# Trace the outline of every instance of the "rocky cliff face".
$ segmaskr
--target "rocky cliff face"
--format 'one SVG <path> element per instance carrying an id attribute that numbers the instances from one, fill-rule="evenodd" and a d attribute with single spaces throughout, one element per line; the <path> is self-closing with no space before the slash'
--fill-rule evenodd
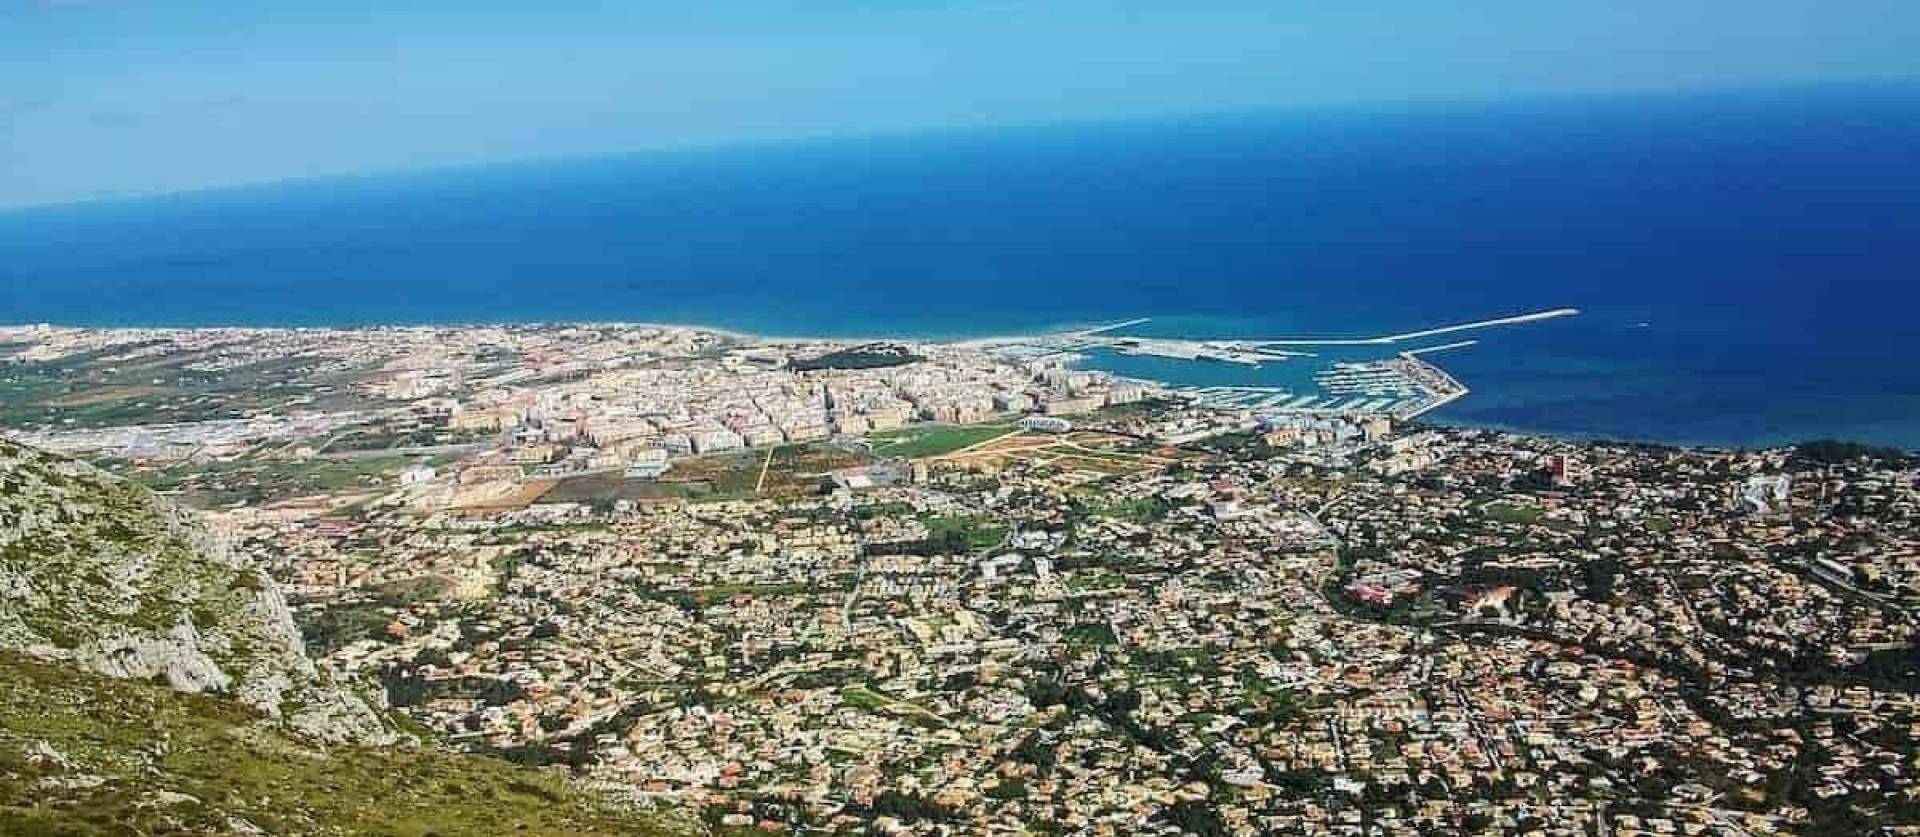
<path id="1" fill-rule="evenodd" d="M 0 648 L 75 665 L 112 677 L 160 680 L 181 691 L 222 693 L 278 719 L 295 732 L 327 743 L 383 743 L 394 737 L 361 698 L 324 678 L 308 657 L 282 595 L 268 577 L 185 510 L 87 465 L 0 440 Z"/>

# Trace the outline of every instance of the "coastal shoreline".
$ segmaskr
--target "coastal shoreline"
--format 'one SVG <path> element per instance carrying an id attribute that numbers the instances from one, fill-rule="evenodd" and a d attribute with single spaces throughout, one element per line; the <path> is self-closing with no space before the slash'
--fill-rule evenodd
<path id="1" fill-rule="evenodd" d="M 581 329 L 635 329 L 711 336 L 731 343 L 793 349 L 812 347 L 829 350 L 884 343 L 994 352 L 1013 346 L 1044 347 L 1057 362 L 1112 376 L 1117 381 L 1172 390 L 1192 389 L 1195 385 L 1177 375 L 1136 375 L 1117 370 L 1093 356 L 1111 347 L 1098 346 L 1094 352 L 1076 352 L 1074 341 L 1108 333 L 1117 326 L 1111 321 L 1034 334 L 948 340 L 920 337 L 871 338 L 773 336 L 695 323 L 610 320 L 472 323 L 434 323 L 357 326 L 148 326 L 92 327 L 41 323 L 0 326 L 0 340 L 16 340 L 40 331 L 85 332 L 295 334 L 463 331 L 491 329 L 522 331 Z M 1735 443 L 1707 438 L 1686 438 L 1654 433 L 1625 433 L 1554 427 L 1457 415 L 1448 409 L 1469 393 L 1469 386 L 1455 374 L 1419 356 L 1424 352 L 1469 347 L 1473 340 L 1402 350 L 1393 357 L 1417 362 L 1453 382 L 1458 392 L 1396 419 L 1428 426 L 1500 432 L 1595 444 L 1613 443 L 1732 451 L 1780 447 L 1815 439 L 1850 438 L 1845 433 L 1814 433 L 1786 436 L 1757 443 Z M 1485 320 L 1458 326 L 1440 326 L 1417 333 L 1436 336 L 1461 330 L 1539 319 L 1537 314 Z M 1370 346 L 1380 344 L 1381 337 L 1327 338 L 1336 342 L 1361 341 Z M 1237 341 L 1191 340 L 1194 345 L 1226 344 Z M 1554 309 L 1548 317 L 1571 315 L 1572 309 Z M 1119 322 L 1118 326 L 1138 325 L 1148 320 L 1141 318 Z M 1206 359 L 1187 361 L 1211 366 Z M 1906 451 L 1914 446 L 1893 445 Z"/>

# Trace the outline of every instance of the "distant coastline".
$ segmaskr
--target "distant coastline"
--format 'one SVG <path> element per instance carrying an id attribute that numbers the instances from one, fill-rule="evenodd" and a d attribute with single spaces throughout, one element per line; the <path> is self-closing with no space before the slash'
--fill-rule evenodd
<path id="1" fill-rule="evenodd" d="M 1475 332 L 1478 343 L 1433 359 L 1475 392 L 1433 415 L 1433 420 L 1565 435 L 1751 447 L 1829 436 L 1920 448 L 1920 368 L 1907 357 L 1920 340 L 1920 286 L 1911 281 L 1911 237 L 1920 213 L 1920 95 L 1909 90 L 1827 90 L 1264 117 L 1020 130 L 617 158 L 299 184 L 0 215 L 0 319 L 100 326 L 477 324 L 609 320 L 699 324 L 764 341 L 977 340 L 1155 317 L 1133 335 L 1254 340 L 1282 335 L 1385 336 L 1507 312 L 1577 305 L 1583 315 L 1530 328 Z M 1298 387 L 1285 363 L 1172 370 L 1153 358 L 1100 355 L 1088 361 L 1116 374 L 1206 385 Z"/>
<path id="2" fill-rule="evenodd" d="M 330 326 L 69 326 L 56 323 L 0 324 L 0 361 L 4 361 L 8 332 L 32 329 L 199 331 L 462 330 L 497 328 L 514 330 L 620 328 L 672 330 L 712 335 L 737 343 L 787 347 L 812 346 L 829 352 L 887 343 L 912 346 L 946 346 L 984 350 L 1009 346 L 1034 345 L 1106 331 L 1111 321 L 1077 324 L 1046 333 L 946 340 L 910 336 L 876 337 L 779 337 L 699 324 L 608 320 L 477 323 L 430 323 Z M 1651 445 L 1681 448 L 1730 450 L 1786 447 L 1807 442 L 1833 440 L 1887 445 L 1870 439 L 1852 439 L 1843 435 L 1815 433 L 1799 438 L 1782 438 L 1762 444 L 1737 444 L 1520 426 L 1449 415 L 1444 407 L 1469 394 L 1444 368 L 1433 368 L 1459 388 L 1459 394 L 1443 399 L 1439 410 L 1429 415 L 1431 408 L 1418 411 L 1420 424 L 1562 439 L 1579 443 Z M 1224 342 L 1300 345 L 1390 347 L 1401 357 L 1412 357 L 1424 351 L 1461 348 L 1478 343 L 1472 340 L 1418 348 L 1405 347 L 1380 337 L 1332 337 Z M 1115 369 L 1111 363 L 1101 363 L 1103 351 L 1080 353 L 1063 350 L 1058 353 L 1077 367 L 1106 372 L 1124 380 L 1176 389 L 1193 387 L 1180 375 L 1147 377 Z M 1555 309 L 1545 312 L 1501 317 L 1470 323 L 1427 328 L 1411 333 L 1436 337 L 1454 334 L 1464 327 L 1479 328 L 1554 319 L 1579 313 L 1574 309 Z M 1234 366 L 1189 360 L 1182 365 L 1191 373 Z M 1920 445 L 1892 443 L 1891 447 L 1920 454 Z M 1137 318 L 1124 324 L 1146 323 L 1148 318 Z M 1198 345 L 1217 341 L 1191 340 Z"/>

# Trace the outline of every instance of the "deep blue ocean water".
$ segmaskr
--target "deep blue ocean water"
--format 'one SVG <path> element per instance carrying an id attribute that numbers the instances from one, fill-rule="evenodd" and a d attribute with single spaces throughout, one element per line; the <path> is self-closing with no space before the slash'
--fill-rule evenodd
<path id="1" fill-rule="evenodd" d="M 1152 315 L 1143 332 L 1217 337 L 1381 333 L 1567 305 L 1585 310 L 1576 318 L 1477 332 L 1481 345 L 1433 358 L 1475 389 L 1437 420 L 1575 435 L 1743 446 L 1834 436 L 1920 447 L 1920 99 L 1920 88 L 1891 86 L 1368 109 L 942 133 L 625 156 L 308 182 L 0 213 L 0 321 L 81 324 L 341 324 L 595 319 L 699 323 L 779 335 L 979 336 Z M 1260 382 L 1293 373 L 1112 357 L 1099 362 L 1123 372 L 1178 382 Z"/>

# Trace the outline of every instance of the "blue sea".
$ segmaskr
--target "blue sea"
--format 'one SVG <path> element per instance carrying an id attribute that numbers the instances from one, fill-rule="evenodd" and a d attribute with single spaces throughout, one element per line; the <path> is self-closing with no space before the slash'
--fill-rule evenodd
<path id="1" fill-rule="evenodd" d="M 1153 316 L 1140 333 L 1206 337 L 1370 335 L 1570 305 L 1582 316 L 1425 340 L 1480 339 L 1480 344 L 1432 357 L 1475 390 L 1433 420 L 1578 436 L 1749 446 L 1833 436 L 1920 448 L 1920 87 L 1878 86 L 1362 108 L 948 132 L 631 155 L 303 182 L 0 213 L 0 321 L 81 324 L 341 324 L 596 320 L 700 323 L 774 335 L 965 337 Z M 1102 356 L 1095 365 L 1175 383 L 1262 383 L 1298 376 L 1306 365 L 1259 368 Z"/>

